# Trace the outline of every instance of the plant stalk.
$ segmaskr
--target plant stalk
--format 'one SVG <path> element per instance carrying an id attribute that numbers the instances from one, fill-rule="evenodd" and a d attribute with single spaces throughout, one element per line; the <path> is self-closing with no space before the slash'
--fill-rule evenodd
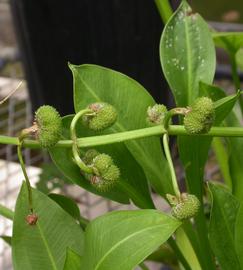
<path id="1" fill-rule="evenodd" d="M 28 193 L 28 197 L 29 209 L 32 214 L 33 212 L 33 204 L 32 191 L 30 181 L 27 174 L 26 170 L 25 165 L 22 154 L 22 141 L 19 141 L 19 143 L 17 147 L 17 153 L 19 161 L 21 166 L 22 172 L 23 172 L 27 187 Z"/>
<path id="2" fill-rule="evenodd" d="M 171 178 L 173 187 L 176 197 L 178 197 L 179 198 L 181 194 L 180 193 L 179 187 L 177 181 L 177 179 L 174 168 L 173 163 L 170 152 L 169 145 L 169 137 L 167 133 L 166 132 L 163 136 L 163 144 L 166 158 L 168 162 L 169 169 L 171 174 Z"/>
<path id="3" fill-rule="evenodd" d="M 82 171 L 90 174 L 93 172 L 92 168 L 88 167 L 83 161 L 80 157 L 79 148 L 78 148 L 76 132 L 76 125 L 78 121 L 82 116 L 93 113 L 93 111 L 89 109 L 85 109 L 80 111 L 74 116 L 70 125 L 70 130 L 71 138 L 73 143 L 72 146 L 72 150 L 75 163 L 77 164 Z"/>
<path id="4" fill-rule="evenodd" d="M 156 5 L 161 18 L 164 23 L 165 25 L 169 19 L 172 15 L 173 13 L 169 0 L 155 0 L 155 3 Z"/>
<path id="5" fill-rule="evenodd" d="M 77 144 L 79 148 L 93 147 L 96 146 L 117 143 L 122 142 L 130 140 L 148 137 L 153 136 L 160 136 L 168 132 L 168 135 L 196 136 L 217 137 L 243 137 L 243 127 L 212 127 L 208 133 L 204 134 L 188 134 L 183 125 L 170 125 L 168 131 L 159 125 L 160 126 L 156 126 L 140 129 L 128 131 L 104 135 L 95 136 L 83 138 L 77 138 Z M 20 143 L 17 137 L 13 137 L 0 135 L 0 144 L 17 145 Z M 23 141 L 23 147 L 28 148 L 37 149 L 41 148 L 39 142 L 34 140 L 27 140 L 27 139 Z M 72 140 L 60 140 L 54 147 L 67 148 L 72 147 L 73 143 Z"/>
<path id="6" fill-rule="evenodd" d="M 10 220 L 13 220 L 14 216 L 14 212 L 10 209 L 0 204 L 0 215 Z"/>

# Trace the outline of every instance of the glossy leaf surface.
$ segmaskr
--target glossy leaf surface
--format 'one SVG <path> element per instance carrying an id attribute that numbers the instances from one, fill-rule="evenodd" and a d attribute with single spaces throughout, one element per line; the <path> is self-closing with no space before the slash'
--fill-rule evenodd
<path id="1" fill-rule="evenodd" d="M 218 47 L 220 47 L 226 50 L 227 52 L 235 54 L 243 45 L 243 33 L 241 32 L 221 32 L 219 33 L 214 33 L 212 34 L 214 41 L 215 45 Z"/>
<path id="2" fill-rule="evenodd" d="M 52 200 L 42 193 L 33 189 L 33 206 L 34 212 L 39 216 L 36 225 L 28 225 L 25 219 L 29 213 L 28 208 L 28 200 L 26 184 L 24 182 L 18 197 L 15 212 L 13 227 L 12 247 L 13 253 L 13 262 L 15 270 L 41 270 L 45 269 L 52 270 L 63 270 L 67 247 L 71 248 L 79 254 L 82 254 L 84 247 L 84 235 L 82 230 L 72 217 L 68 214 L 58 205 Z"/>
<path id="3" fill-rule="evenodd" d="M 110 213 L 96 219 L 89 224 L 85 233 L 85 252 L 83 256 L 82 269 L 89 270 L 105 270 L 109 269 L 116 270 L 131 270 L 150 254 L 154 251 L 164 242 L 165 242 L 178 227 L 181 223 L 172 217 L 155 210 L 141 210 L 137 211 L 119 211 Z"/>
<path id="4" fill-rule="evenodd" d="M 55 163 L 63 173 L 67 177 L 75 183 L 89 191 L 107 198 L 123 203 L 129 203 L 129 197 L 133 200 L 135 204 L 142 208 L 153 208 L 153 204 L 151 199 L 147 181 L 143 171 L 123 143 L 101 146 L 95 148 L 101 153 L 109 154 L 113 159 L 115 164 L 119 166 L 121 174 L 119 185 L 117 185 L 111 190 L 107 192 L 98 192 L 82 174 L 78 166 L 73 162 L 71 149 L 52 148 L 51 152 L 51 156 Z M 69 129 L 72 118 L 72 116 L 63 117 L 63 135 L 66 139 L 70 138 Z M 80 122 L 77 128 L 77 137 L 85 137 L 94 135 L 94 132 L 90 131 L 82 126 Z M 87 149 L 83 149 L 83 153 L 88 150 Z"/>
<path id="5" fill-rule="evenodd" d="M 75 252 L 69 248 L 68 248 L 65 262 L 64 269 L 62 270 L 79 270 L 83 269 L 81 267 L 81 256 L 80 256 Z"/>
<path id="6" fill-rule="evenodd" d="M 160 46 L 160 58 L 164 74 L 169 84 L 175 98 L 177 106 L 186 106 L 191 104 L 198 95 L 199 91 L 199 81 L 203 81 L 207 83 L 211 83 L 214 76 L 216 62 L 215 59 L 215 50 L 213 42 L 207 23 L 203 20 L 199 14 L 193 13 L 186 1 L 182 1 L 182 3 L 166 25 L 162 35 Z"/>
<path id="7" fill-rule="evenodd" d="M 74 103 L 76 112 L 86 107 L 91 103 L 101 101 L 109 103 L 117 109 L 118 115 L 116 123 L 110 128 L 100 134 L 114 133 L 142 128 L 148 126 L 146 119 L 147 108 L 155 103 L 153 99 L 145 89 L 137 82 L 123 74 L 100 66 L 92 65 L 84 65 L 78 66 L 70 65 L 74 79 Z M 159 137 L 149 137 L 149 138 L 127 141 L 124 144 L 130 153 L 136 160 L 143 169 L 146 176 L 158 193 L 163 195 L 166 193 L 173 193 L 168 166 L 162 151 Z M 126 154 L 124 153 L 122 158 L 127 159 Z M 116 146 L 113 144 L 114 152 Z"/>
<path id="8" fill-rule="evenodd" d="M 64 210 L 74 218 L 74 219 L 79 221 L 80 217 L 80 211 L 76 203 L 71 199 L 65 196 L 58 194 L 57 194 L 52 193 L 48 195 L 48 197 L 55 201 L 59 206 L 63 208 L 63 210 Z"/>
<path id="9" fill-rule="evenodd" d="M 224 188 L 213 184 L 209 184 L 210 191 L 212 195 L 213 206 L 212 206 L 210 222 L 209 233 L 210 242 L 213 250 L 221 266 L 221 270 L 226 270 L 231 269 L 240 270 L 239 256 L 237 254 L 235 246 L 235 226 L 237 214 L 240 204 L 237 199 L 233 196 Z"/>

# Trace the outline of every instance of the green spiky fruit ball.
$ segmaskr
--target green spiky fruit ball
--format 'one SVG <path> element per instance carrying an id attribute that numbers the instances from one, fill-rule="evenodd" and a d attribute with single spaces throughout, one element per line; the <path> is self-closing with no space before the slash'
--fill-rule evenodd
<path id="1" fill-rule="evenodd" d="M 100 154 L 95 150 L 91 149 L 86 152 L 83 158 L 84 162 L 88 165 L 93 169 L 93 174 L 86 174 L 86 176 L 89 180 L 92 185 L 98 190 L 102 192 L 108 191 L 109 190 L 116 184 L 119 179 L 120 175 L 120 171 L 118 167 L 114 164 L 113 160 L 109 155 L 102 153 L 104 154 Z"/>
<path id="2" fill-rule="evenodd" d="M 214 122 L 215 116 L 215 111 L 213 102 L 210 98 L 206 97 L 203 97 L 196 99 L 194 103 L 191 107 L 191 110 L 185 115 L 184 120 L 184 126 L 188 133 L 193 134 L 201 134 L 209 132 Z"/>
<path id="3" fill-rule="evenodd" d="M 200 202 L 196 196 L 192 194 L 182 193 L 180 197 L 181 198 L 178 198 L 174 196 L 168 195 L 172 197 L 170 198 L 169 199 L 167 194 L 167 197 L 172 206 L 172 212 L 171 212 L 173 216 L 180 220 L 185 220 L 194 217 L 198 213 L 200 206 Z"/>
<path id="4" fill-rule="evenodd" d="M 54 146 L 60 139 L 62 131 L 62 120 L 59 113 L 58 112 L 54 107 L 48 105 L 44 105 L 40 107 L 39 108 L 35 114 L 35 124 L 37 127 L 36 136 L 42 148 L 49 148 Z"/>
<path id="5" fill-rule="evenodd" d="M 158 124 L 163 124 L 163 121 L 165 116 L 167 112 L 167 109 L 165 105 L 161 104 L 156 104 L 153 106 L 149 106 L 147 110 L 147 122 L 151 124 L 155 124 L 160 125 Z"/>
<path id="6" fill-rule="evenodd" d="M 111 105 L 107 103 L 101 102 L 97 102 L 99 103 L 94 103 L 89 105 L 88 108 L 92 110 L 94 114 L 88 114 L 83 116 L 82 119 L 84 125 L 85 125 L 92 130 L 99 131 L 103 130 L 113 125 L 115 122 L 117 118 L 117 112 L 115 108 Z"/>

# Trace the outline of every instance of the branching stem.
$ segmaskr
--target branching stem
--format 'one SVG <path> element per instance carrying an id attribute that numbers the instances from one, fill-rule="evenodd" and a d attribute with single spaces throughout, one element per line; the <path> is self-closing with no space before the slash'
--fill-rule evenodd
<path id="1" fill-rule="evenodd" d="M 78 121 L 83 115 L 87 115 L 88 114 L 92 115 L 93 111 L 89 109 L 84 109 L 77 113 L 72 120 L 70 127 L 71 138 L 73 143 L 72 146 L 72 150 L 75 163 L 77 164 L 82 171 L 87 173 L 91 173 L 93 172 L 92 168 L 88 167 L 83 161 L 80 157 L 80 155 L 77 140 L 76 129 L 76 125 Z"/>
<path id="2" fill-rule="evenodd" d="M 104 135 L 95 136 L 82 138 L 77 138 L 77 144 L 78 148 L 83 148 L 116 143 L 142 138 L 153 136 L 161 136 L 167 132 L 169 136 L 170 135 L 193 136 L 219 137 L 243 137 L 243 127 L 212 127 L 208 133 L 204 134 L 188 134 L 183 125 L 170 125 L 167 131 L 162 125 L 134 130 Z M 13 137 L 0 135 L 0 144 L 17 145 L 20 143 L 17 137 Z M 23 143 L 23 147 L 28 148 L 37 149 L 41 148 L 41 147 L 38 141 L 34 140 L 25 139 Z M 70 148 L 73 144 L 73 140 L 60 140 L 55 147 L 66 148 Z"/>

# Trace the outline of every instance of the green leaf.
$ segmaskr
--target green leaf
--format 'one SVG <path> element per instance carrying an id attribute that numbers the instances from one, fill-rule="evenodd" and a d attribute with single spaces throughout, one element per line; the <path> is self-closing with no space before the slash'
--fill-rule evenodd
<path id="1" fill-rule="evenodd" d="M 52 159 L 61 172 L 71 181 L 76 184 L 91 192 L 121 203 L 128 204 L 129 200 L 128 196 L 123 192 L 117 189 L 102 193 L 98 192 L 83 176 L 78 166 L 73 162 L 72 157 L 72 153 L 71 149 L 52 148 L 49 151 Z M 74 116 L 67 116 L 62 119 L 63 125 L 63 138 L 70 139 L 70 133 L 69 129 L 71 121 Z"/>
<path id="2" fill-rule="evenodd" d="M 227 170 L 227 175 L 230 170 L 230 182 L 232 182 L 233 193 L 241 202 L 243 199 L 243 181 L 240 179 L 243 179 L 243 170 L 242 172 L 243 157 L 241 153 L 243 152 L 243 142 L 242 138 L 227 138 L 228 146 L 227 157 L 227 161 L 229 168 L 223 168 Z M 239 98 L 240 92 L 234 95 L 227 96 L 221 88 L 204 84 L 201 84 L 201 92 L 205 95 L 209 96 L 215 101 L 216 99 L 218 104 L 226 102 L 226 106 L 222 108 L 222 115 L 228 112 L 228 116 L 223 123 L 229 126 L 242 126 L 236 115 L 232 110 L 233 107 L 237 99 Z"/>
<path id="3" fill-rule="evenodd" d="M 109 213 L 96 219 L 88 225 L 85 235 L 85 244 L 86 246 L 84 256 L 83 254 L 82 268 L 86 270 L 106 270 L 110 269 L 115 270 L 130 270 L 132 269 L 141 262 L 150 254 L 158 248 L 162 243 L 166 241 L 181 224 L 179 221 L 161 212 L 154 210 L 140 210 L 136 211 L 118 211 Z"/>
<path id="4" fill-rule="evenodd" d="M 54 201 L 64 210 L 69 214 L 75 219 L 78 221 L 80 220 L 80 211 L 76 203 L 71 199 L 65 196 L 58 194 L 55 194 L 53 193 L 48 195 L 48 197 L 52 199 Z"/>
<path id="5" fill-rule="evenodd" d="M 243 256 L 242 258 L 243 250 L 243 205 L 241 202 L 241 205 L 240 205 L 236 219 L 235 228 L 235 235 L 234 240 L 235 238 L 235 244 L 236 250 L 239 260 L 241 267 L 242 270 L 243 268 Z"/>
<path id="6" fill-rule="evenodd" d="M 241 70 L 243 70 L 243 48 L 242 48 L 238 50 L 235 56 L 236 61 L 237 65 L 237 67 Z"/>
<path id="7" fill-rule="evenodd" d="M 243 157 L 242 153 L 243 151 L 243 139 L 241 138 L 227 138 L 228 146 L 229 150 L 229 164 L 231 177 L 232 179 L 233 187 L 232 191 L 235 196 L 242 202 L 243 200 L 243 169 L 242 171 Z M 225 121 L 228 126 L 236 126 L 240 127 L 242 126 L 235 113 L 232 112 L 229 116 Z"/>
<path id="8" fill-rule="evenodd" d="M 17 200 L 13 225 L 13 230 L 12 245 L 14 269 L 17 270 L 41 270 L 45 269 L 52 270 L 62 270 L 64 265 L 67 247 L 69 247 L 79 254 L 82 254 L 84 245 L 84 235 L 82 230 L 72 217 L 68 214 L 58 205 L 52 200 L 42 193 L 32 188 L 33 194 L 33 208 L 38 217 L 37 225 L 28 225 L 25 219 L 29 212 L 27 187 L 24 182 Z"/>
<path id="9" fill-rule="evenodd" d="M 177 259 L 175 254 L 171 247 L 166 243 L 162 245 L 156 250 L 146 258 L 146 261 L 152 261 L 156 262 L 163 263 L 166 265 L 177 266 L 178 264 L 178 259 Z"/>
<path id="10" fill-rule="evenodd" d="M 61 173 L 56 167 L 53 163 L 45 163 L 41 165 L 41 173 L 39 174 L 39 178 L 37 184 L 36 183 L 36 188 L 40 191 L 46 194 L 50 193 L 51 192 L 57 188 L 61 188 L 65 185 L 63 184 L 72 184 L 68 179 L 64 177 Z"/>
<path id="11" fill-rule="evenodd" d="M 219 87 L 214 85 L 210 85 L 202 82 L 200 82 L 200 95 L 203 96 L 207 96 L 211 98 L 214 102 L 214 105 L 216 113 L 216 117 L 214 122 L 214 126 L 216 126 L 220 125 L 223 120 L 227 117 L 232 110 L 238 99 L 240 95 L 240 91 L 239 91 L 235 94 L 230 95 L 226 96 L 225 92 Z"/>
<path id="12" fill-rule="evenodd" d="M 118 118 L 115 124 L 110 128 L 98 134 L 104 134 L 113 133 L 142 128 L 148 126 L 146 119 L 147 107 L 156 103 L 146 90 L 138 83 L 124 74 L 103 67 L 92 65 L 84 65 L 78 66 L 70 65 L 74 79 L 74 99 L 75 111 L 77 112 L 86 107 L 88 104 L 99 101 L 103 101 L 111 104 L 118 110 Z M 129 152 L 136 160 L 144 171 L 147 178 L 151 183 L 157 192 L 162 195 L 166 193 L 173 193 L 173 191 L 167 162 L 162 151 L 159 137 L 150 137 L 136 140 L 126 141 L 125 145 Z M 127 155 L 124 155 L 124 159 L 126 159 Z"/>
<path id="13" fill-rule="evenodd" d="M 204 169 L 206 161 L 207 161 L 208 153 L 212 139 L 201 136 L 194 137 L 188 136 L 181 136 L 178 138 L 180 158 L 185 168 L 186 173 L 186 177 L 188 192 L 192 193 L 202 200 L 203 186 Z M 214 103 L 216 116 L 214 126 L 220 125 L 220 124 L 227 115 L 229 114 L 238 98 L 238 94 L 215 101 Z M 207 233 L 207 229 L 206 224 L 201 220 L 205 217 L 201 208 L 201 211 L 196 218 L 196 222 L 199 229 L 204 231 L 199 233 L 199 237 L 201 237 L 200 243 L 206 253 L 210 251 L 209 246 L 205 240 L 203 233 Z M 207 88 L 207 93 L 200 89 L 200 96 L 203 92 L 205 96 L 211 96 L 211 91 L 213 92 L 215 88 L 208 85 Z M 206 255 L 208 260 L 210 260 L 210 254 Z M 205 89 L 207 87 L 200 83 L 201 87 L 203 85 Z M 214 94 L 214 100 L 216 100 L 216 94 Z M 201 258 L 199 262 L 202 262 Z M 190 147 L 187 146 L 190 145 Z M 203 261 L 206 262 L 206 260 Z"/>
<path id="14" fill-rule="evenodd" d="M 10 236 L 0 235 L 0 238 L 6 242 L 7 244 L 11 246 L 12 237 Z"/>
<path id="15" fill-rule="evenodd" d="M 193 137 L 187 136 L 179 136 L 179 145 L 180 157 L 184 166 L 185 167 L 189 190 L 200 198 L 202 194 L 202 184 L 204 169 L 208 154 L 208 152 L 212 139 L 213 138 L 206 138 L 202 136 Z M 200 95 L 207 96 L 211 97 L 214 101 L 215 111 L 216 116 L 215 119 L 214 126 L 219 126 L 222 122 L 229 114 L 232 110 L 239 96 L 239 93 L 225 97 L 221 89 L 215 86 L 211 86 L 204 83 L 200 83 Z M 190 147 L 187 146 L 190 145 Z"/>
<path id="16" fill-rule="evenodd" d="M 227 270 L 232 269 L 236 270 L 241 269 L 239 262 L 239 257 L 237 254 L 234 241 L 235 237 L 235 225 L 237 213 L 239 209 L 240 205 L 239 201 L 233 196 L 226 189 L 216 185 L 210 183 L 209 187 L 212 197 L 212 206 L 210 222 L 209 231 L 209 235 L 211 246 L 218 260 L 222 270 Z"/>
<path id="17" fill-rule="evenodd" d="M 88 180 L 83 177 L 78 166 L 72 161 L 72 156 L 71 149 L 66 149 L 54 148 L 50 150 L 51 156 L 53 160 L 66 177 L 75 183 L 81 186 L 87 190 L 94 193 L 121 203 L 129 203 L 129 198 L 131 198 L 138 207 L 145 208 L 153 208 L 154 206 L 150 196 L 150 193 L 145 175 L 142 169 L 122 142 L 118 144 L 108 145 L 96 147 L 99 152 L 109 154 L 113 159 L 115 164 L 119 166 L 121 172 L 121 176 L 119 181 L 119 185 L 115 186 L 111 191 L 105 192 L 99 192 L 92 186 Z M 72 116 L 63 117 L 63 137 L 69 140 L 69 129 L 72 118 Z M 80 124 L 76 129 L 78 137 L 86 137 L 91 136 L 95 133 L 85 128 Z"/>
<path id="18" fill-rule="evenodd" d="M 81 256 L 80 256 L 75 252 L 69 248 L 67 250 L 66 260 L 65 261 L 65 265 L 63 270 L 78 270 L 82 269 L 81 266 Z"/>
<path id="19" fill-rule="evenodd" d="M 166 25 L 161 38 L 160 49 L 160 58 L 164 74 L 169 84 L 175 98 L 177 106 L 186 106 L 192 103 L 199 93 L 199 81 L 203 81 L 207 83 L 211 83 L 214 77 L 216 61 L 214 44 L 207 24 L 198 13 L 194 14 L 186 1 L 182 1 L 182 3 Z"/>
<path id="20" fill-rule="evenodd" d="M 225 49 L 228 53 L 232 54 L 235 54 L 243 45 L 243 33 L 241 32 L 220 32 L 218 33 L 212 33 L 213 39 L 216 46 Z"/>

